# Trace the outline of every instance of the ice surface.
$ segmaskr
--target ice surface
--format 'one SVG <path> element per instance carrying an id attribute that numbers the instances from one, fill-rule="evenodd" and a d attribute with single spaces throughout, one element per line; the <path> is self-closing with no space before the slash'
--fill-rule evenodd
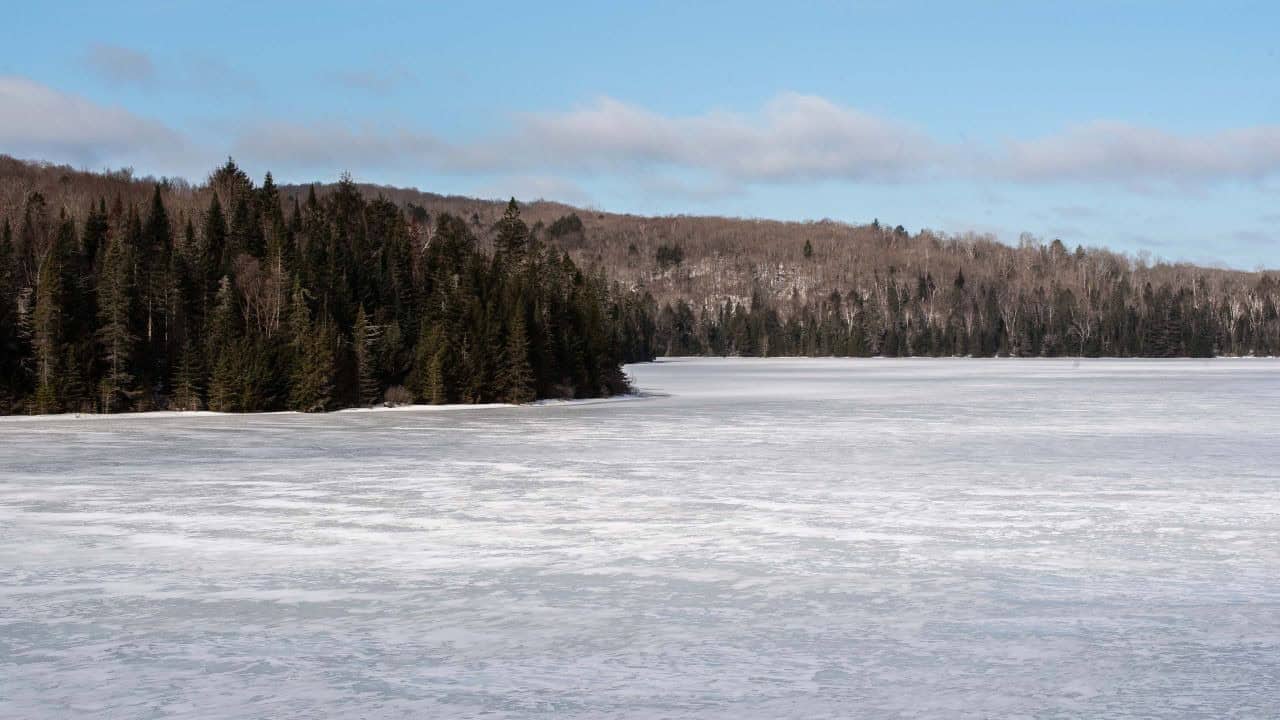
<path id="1" fill-rule="evenodd" d="M 1280 361 L 782 360 L 674 360 L 629 368 L 647 398 L 626 402 L 485 408 L 471 411 L 0 420 L 0 718 L 600 717 L 1259 718 L 1280 716 Z"/>

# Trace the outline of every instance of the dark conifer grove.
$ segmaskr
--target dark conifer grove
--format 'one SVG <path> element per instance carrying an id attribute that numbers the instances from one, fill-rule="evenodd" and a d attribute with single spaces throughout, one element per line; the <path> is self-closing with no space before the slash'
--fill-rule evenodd
<path id="1" fill-rule="evenodd" d="M 15 217 L 0 217 L 0 413 L 111 412 L 174 409 L 246 412 L 291 409 L 310 412 L 394 402 L 473 403 L 604 396 L 628 391 L 622 363 L 647 359 L 653 331 L 641 322 L 637 297 L 610 288 L 601 274 L 586 271 L 526 225 L 513 198 L 498 223 L 492 252 L 479 246 L 472 223 L 451 215 L 408 212 L 383 198 L 367 199 L 348 178 L 319 195 L 285 198 L 269 173 L 258 186 L 230 160 L 209 177 L 204 208 L 171 207 L 164 199 L 176 189 L 157 182 L 143 204 L 102 196 L 79 212 L 32 191 Z"/>

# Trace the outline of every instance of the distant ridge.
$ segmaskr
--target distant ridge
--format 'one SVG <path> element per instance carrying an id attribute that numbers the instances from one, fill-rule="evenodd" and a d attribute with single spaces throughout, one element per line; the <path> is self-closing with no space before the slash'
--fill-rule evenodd
<path id="1" fill-rule="evenodd" d="M 984 235 L 908 231 L 902 226 L 686 216 L 651 217 L 587 210 L 556 202 L 524 202 L 520 211 L 535 235 L 566 250 L 579 265 L 600 269 L 614 282 L 652 299 L 657 353 L 964 355 L 1058 355 L 1156 356 L 1280 354 L 1280 278 L 1274 273 L 1151 261 L 1108 250 L 1026 238 L 1014 247 Z M 100 174 L 0 157 L 0 216 L 16 216 L 28 192 L 41 191 L 51 204 L 76 211 L 99 197 L 121 195 L 135 203 L 145 201 L 154 181 L 122 173 Z M 366 198 L 384 197 L 426 224 L 444 212 L 464 219 L 482 246 L 490 246 L 506 203 L 357 182 Z M 178 214 L 199 215 L 208 204 L 209 188 L 176 181 L 166 186 L 165 197 Z M 281 185 L 283 200 L 302 199 L 313 185 Z M 313 186 L 321 197 L 333 191 L 333 183 Z"/>

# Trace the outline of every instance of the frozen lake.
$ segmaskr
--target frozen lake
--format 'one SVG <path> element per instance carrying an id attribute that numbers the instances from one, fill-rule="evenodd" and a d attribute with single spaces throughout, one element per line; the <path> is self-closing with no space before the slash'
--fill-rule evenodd
<path id="1" fill-rule="evenodd" d="M 0 420 L 0 717 L 728 718 L 1069 717 L 1263 718 L 1280 716 L 1280 361 L 758 360 L 672 360 L 629 368 L 645 399 L 535 407 L 333 414 Z"/>

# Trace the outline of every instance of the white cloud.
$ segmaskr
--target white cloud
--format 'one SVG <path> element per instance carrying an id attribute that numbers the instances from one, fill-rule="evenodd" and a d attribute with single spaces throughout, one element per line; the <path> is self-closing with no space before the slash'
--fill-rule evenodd
<path id="1" fill-rule="evenodd" d="M 667 117 L 607 97 L 570 112 L 517 115 L 508 131 L 472 142 L 450 143 L 431 134 L 399 127 L 285 123 L 254 126 L 243 132 L 236 144 L 236 153 L 253 155 L 256 159 L 306 167 L 378 168 L 415 166 L 446 173 L 510 173 L 585 172 L 652 176 L 659 172 L 698 173 L 709 176 L 708 182 L 688 185 L 725 188 L 748 183 L 784 183 L 818 179 L 899 180 L 923 176 L 938 169 L 951 153 L 919 132 L 816 97 L 788 94 L 774 99 L 756 116 L 720 112 L 684 117 Z"/>
<path id="2" fill-rule="evenodd" d="M 1074 183 L 1192 192 L 1225 182 L 1260 183 L 1280 176 L 1280 126 L 1258 126 L 1195 134 L 1179 134 L 1127 124 L 1096 122 L 1034 139 L 1009 139 L 976 145 L 942 142 L 920 129 L 815 96 L 788 93 L 777 96 L 753 113 L 714 111 L 689 115 L 662 114 L 606 96 L 568 111 L 515 114 L 505 128 L 486 137 L 457 142 L 419 128 L 373 123 L 354 125 L 338 122 L 250 122 L 220 139 L 204 143 L 211 152 L 199 154 L 188 139 L 171 128 L 118 107 L 107 106 L 18 77 L 0 75 L 0 152 L 93 166 L 111 163 L 134 165 L 147 172 L 205 173 L 205 162 L 229 152 L 244 162 L 298 178 L 349 170 L 358 175 L 390 171 L 483 178 L 537 178 L 527 185 L 570 193 L 572 179 L 618 181 L 644 193 L 697 198 L 730 196 L 751 187 L 822 182 L 913 183 L 940 179 L 963 182 Z"/>
<path id="3" fill-rule="evenodd" d="M 160 123 L 144 118 L 119 107 L 102 105 L 82 97 L 62 92 L 20 77 L 0 76 L 0 151 L 17 156 L 75 164 L 85 167 L 101 167 L 107 164 L 137 166 L 156 172 L 173 173 L 189 172 L 192 168 L 189 144 L 180 134 Z"/>
<path id="4" fill-rule="evenodd" d="M 1280 126 L 1258 126 L 1193 135 L 1171 133 L 1157 129 L 1112 122 L 1097 122 L 1070 128 L 1059 134 L 1033 140 L 1008 142 L 1002 160 L 1010 176 L 1018 179 L 1043 182 L 1075 181 L 1097 182 L 1199 184 L 1226 181 L 1257 182 L 1280 172 Z"/>
<path id="5" fill-rule="evenodd" d="M 353 169 L 420 168 L 440 173 L 529 175 L 590 174 L 632 178 L 643 184 L 715 189 L 716 194 L 732 193 L 746 186 L 833 181 L 885 183 L 935 180 L 1121 184 L 1133 189 L 1177 186 L 1183 191 L 1219 182 L 1257 182 L 1280 174 L 1280 126 L 1260 126 L 1200 134 L 1173 134 L 1159 129 L 1103 122 L 1071 127 L 1049 136 L 976 145 L 940 142 L 920 129 L 813 96 L 783 93 L 752 114 L 715 111 L 694 115 L 664 115 L 608 97 L 569 111 L 515 115 L 506 131 L 468 142 L 452 142 L 423 131 L 401 127 L 288 124 L 254 127 L 239 138 L 237 153 L 257 154 L 280 165 L 332 170 L 335 166 Z"/>
<path id="6" fill-rule="evenodd" d="M 708 173 L 723 183 L 779 183 L 827 179 L 872 180 L 899 180 L 927 175 L 951 154 L 917 130 L 812 96 L 784 93 L 771 101 L 758 113 L 749 115 L 716 111 L 694 116 L 664 116 L 609 98 L 599 98 L 593 105 L 563 113 L 528 115 L 519 118 L 514 136 L 498 144 L 496 153 L 478 147 L 471 158 L 483 161 L 499 156 L 516 157 L 525 163 L 602 171 L 667 169 Z"/>

